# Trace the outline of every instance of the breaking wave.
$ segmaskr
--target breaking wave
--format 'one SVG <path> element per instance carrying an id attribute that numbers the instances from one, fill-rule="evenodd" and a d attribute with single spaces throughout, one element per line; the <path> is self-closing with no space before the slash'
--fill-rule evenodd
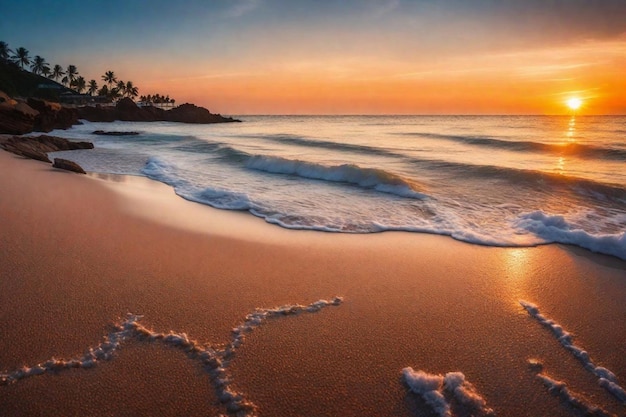
<path id="1" fill-rule="evenodd" d="M 363 188 L 373 189 L 382 192 L 396 195 L 402 197 L 418 199 L 423 199 L 427 196 L 419 191 L 417 185 L 411 181 L 393 173 L 379 169 L 362 167 L 352 164 L 347 164 L 335 166 L 330 166 L 298 160 L 293 160 L 279 157 L 263 156 L 256 155 L 251 157 L 246 163 L 247 168 L 270 173 L 294 175 L 305 178 L 335 182 L 342 182 L 357 185 Z"/>
<path id="2" fill-rule="evenodd" d="M 529 232 L 544 240 L 545 243 L 555 243 L 570 244 L 582 247 L 598 253 L 608 254 L 626 260 L 626 232 L 611 234 L 594 234 L 574 226 L 567 221 L 564 216 L 547 214 L 541 211 L 534 211 L 534 212 L 522 214 L 514 222 L 514 227 L 520 231 Z"/>

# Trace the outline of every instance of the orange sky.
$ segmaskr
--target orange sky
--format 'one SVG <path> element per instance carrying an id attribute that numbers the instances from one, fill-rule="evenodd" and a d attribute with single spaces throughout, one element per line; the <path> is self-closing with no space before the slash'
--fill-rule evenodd
<path id="1" fill-rule="evenodd" d="M 259 64 L 254 71 L 245 72 L 245 68 L 215 67 L 208 73 L 174 78 L 144 78 L 143 84 L 153 88 L 163 88 L 190 101 L 207 105 L 216 110 L 236 114 L 299 113 L 316 114 L 563 114 L 571 112 L 564 103 L 571 97 L 580 97 L 584 103 L 579 114 L 626 114 L 626 37 L 610 41 L 587 41 L 560 47 L 488 54 L 454 55 L 435 63 L 415 61 L 383 62 L 370 59 L 344 61 L 340 58 L 329 58 L 313 63 L 299 60 L 283 61 L 278 65 Z"/>
<path id="2" fill-rule="evenodd" d="M 23 46 L 54 64 L 77 64 L 80 74 L 101 84 L 104 71 L 113 70 L 120 80 L 132 80 L 142 94 L 167 94 L 179 103 L 192 102 L 226 115 L 251 114 L 567 114 L 566 99 L 578 95 L 584 102 L 579 114 L 626 114 L 626 0 L 597 0 L 593 2 L 574 0 L 533 0 L 496 2 L 492 0 L 350 0 L 341 1 L 279 0 L 225 0 L 172 2 L 168 0 L 151 0 L 150 7 L 138 0 L 108 0 L 107 8 L 115 11 L 115 19 L 103 18 L 103 8 L 73 0 L 52 5 L 44 0 L 23 0 L 6 4 L 0 38 L 12 47 Z"/>

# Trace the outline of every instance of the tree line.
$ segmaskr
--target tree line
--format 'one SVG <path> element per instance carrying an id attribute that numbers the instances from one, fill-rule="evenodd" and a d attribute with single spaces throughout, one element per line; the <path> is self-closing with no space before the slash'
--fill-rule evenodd
<path id="1" fill-rule="evenodd" d="M 134 100 L 139 94 L 139 88 L 131 81 L 125 81 L 119 80 L 113 71 L 106 71 L 102 78 L 103 84 L 100 88 L 95 78 L 88 82 L 79 74 L 77 66 L 72 64 L 65 68 L 56 63 L 52 68 L 44 58 L 38 55 L 31 59 L 30 53 L 26 48 L 22 47 L 11 50 L 6 42 L 0 40 L 0 61 L 16 65 L 25 71 L 29 69 L 31 73 L 57 81 L 80 94 L 87 92 L 88 94 L 106 97 L 114 101 L 126 97 Z M 174 99 L 158 94 L 141 96 L 140 100 L 148 104 L 175 103 Z"/>

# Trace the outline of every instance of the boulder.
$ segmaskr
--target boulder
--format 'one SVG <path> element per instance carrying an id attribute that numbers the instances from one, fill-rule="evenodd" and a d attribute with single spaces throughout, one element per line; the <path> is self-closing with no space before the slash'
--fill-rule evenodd
<path id="1" fill-rule="evenodd" d="M 157 121 L 151 113 L 146 111 L 142 108 L 138 107 L 132 99 L 128 98 L 123 98 L 117 103 L 116 108 L 117 116 L 118 120 L 127 121 Z"/>
<path id="2" fill-rule="evenodd" d="M 50 163 L 51 162 L 46 153 L 42 151 L 35 146 L 33 146 L 32 142 L 12 142 L 8 141 L 3 144 L 3 148 L 8 151 L 20 156 L 27 158 L 41 161 Z"/>
<path id="3" fill-rule="evenodd" d="M 93 144 L 89 142 L 78 142 L 70 141 L 66 139 L 47 135 L 41 135 L 37 137 L 12 136 L 5 140 L 0 144 L 5 150 L 21 156 L 46 162 L 51 162 L 47 156 L 47 152 L 52 152 L 65 150 L 88 149 L 93 149 Z"/>
<path id="4" fill-rule="evenodd" d="M 237 120 L 230 118 L 226 118 L 218 114 L 211 114 L 208 109 L 190 104 L 186 103 L 177 107 L 167 111 L 167 120 L 169 121 L 186 123 L 205 124 L 227 122 L 233 122 Z"/>
<path id="5" fill-rule="evenodd" d="M 82 168 L 81 166 L 76 163 L 72 161 L 60 158 L 55 158 L 54 160 L 53 167 L 70 171 L 78 173 L 86 174 L 86 173 Z"/>
<path id="6" fill-rule="evenodd" d="M 39 112 L 39 115 L 36 117 L 35 122 L 34 130 L 39 131 L 48 132 L 55 129 L 66 129 L 78 123 L 78 113 L 76 109 L 64 107 L 57 103 L 49 102 L 41 99 L 31 98 L 28 99 L 28 105 Z"/>
<path id="7" fill-rule="evenodd" d="M 31 132 L 34 128 L 36 117 L 40 113 L 23 102 L 19 102 L 10 98 L 6 94 L 2 93 L 1 96 L 2 100 L 0 103 L 0 133 L 5 133 L 15 135 L 23 134 Z"/>
<path id="8" fill-rule="evenodd" d="M 10 97 L 5 93 L 2 91 L 0 91 L 0 103 L 5 103 L 13 106 L 18 103 Z"/>
<path id="9" fill-rule="evenodd" d="M 105 107 L 98 105 L 94 106 L 84 106 L 77 109 L 78 114 L 78 118 L 87 120 L 91 122 L 114 122 L 117 118 L 117 113 L 115 107 Z"/>

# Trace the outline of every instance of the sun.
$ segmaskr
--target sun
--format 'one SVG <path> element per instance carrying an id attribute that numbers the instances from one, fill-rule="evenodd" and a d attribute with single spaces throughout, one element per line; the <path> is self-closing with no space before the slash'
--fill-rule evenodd
<path id="1" fill-rule="evenodd" d="M 579 98 L 573 97 L 575 98 L 570 98 L 566 103 L 568 107 L 572 110 L 577 110 L 581 107 L 582 103 L 582 100 Z"/>

